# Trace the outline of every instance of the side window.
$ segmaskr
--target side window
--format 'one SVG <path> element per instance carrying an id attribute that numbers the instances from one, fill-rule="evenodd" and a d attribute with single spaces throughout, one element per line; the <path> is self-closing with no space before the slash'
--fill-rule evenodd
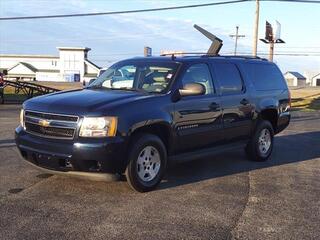
<path id="1" fill-rule="evenodd" d="M 256 90 L 273 90 L 286 89 L 287 87 L 283 76 L 280 70 L 275 65 L 271 64 L 247 64 L 246 69 L 251 80 Z"/>
<path id="2" fill-rule="evenodd" d="M 192 83 L 198 83 L 202 84 L 205 88 L 206 90 L 206 94 L 210 94 L 214 92 L 213 87 L 212 80 L 209 69 L 207 65 L 208 64 L 204 64 L 200 63 L 202 64 L 195 64 L 189 67 L 186 71 L 183 77 L 182 82 L 183 87 L 185 84 Z"/>
<path id="3" fill-rule="evenodd" d="M 238 94 L 242 92 L 243 90 L 243 85 L 241 77 L 238 69 L 235 64 L 229 63 L 214 63 L 216 71 L 217 78 L 219 79 L 220 83 L 220 90 L 223 95 Z"/>

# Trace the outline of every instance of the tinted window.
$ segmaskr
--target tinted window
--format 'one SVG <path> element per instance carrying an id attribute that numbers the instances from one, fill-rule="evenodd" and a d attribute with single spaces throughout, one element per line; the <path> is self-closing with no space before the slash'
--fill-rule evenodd
<path id="1" fill-rule="evenodd" d="M 183 87 L 185 84 L 192 83 L 198 83 L 202 84 L 205 88 L 206 90 L 206 94 L 209 94 L 214 92 L 213 90 L 213 86 L 211 77 L 209 69 L 207 65 L 205 64 L 194 64 L 187 69 L 183 77 L 182 81 Z"/>
<path id="2" fill-rule="evenodd" d="M 232 94 L 238 94 L 242 92 L 243 88 L 242 80 L 238 69 L 235 64 L 229 63 L 215 63 L 216 75 L 220 82 L 220 89 L 221 93 L 225 95 Z"/>
<path id="3" fill-rule="evenodd" d="M 252 82 L 256 90 L 269 90 L 286 89 L 287 87 L 284 79 L 282 74 L 278 68 L 275 65 L 271 64 L 246 64 L 246 68 L 248 75 Z"/>
<path id="4" fill-rule="evenodd" d="M 103 74 L 99 76 L 97 80 L 92 83 L 89 87 L 99 88 L 114 89 L 141 90 L 149 92 L 159 93 L 166 92 L 168 87 L 176 72 L 179 64 L 173 63 L 157 63 L 139 62 L 125 63 L 121 62 L 116 64 L 105 70 Z"/>

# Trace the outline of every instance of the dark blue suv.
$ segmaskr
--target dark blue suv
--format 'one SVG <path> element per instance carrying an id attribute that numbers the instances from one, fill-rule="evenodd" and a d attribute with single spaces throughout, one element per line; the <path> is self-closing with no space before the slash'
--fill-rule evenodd
<path id="1" fill-rule="evenodd" d="M 255 161 L 265 161 L 270 157 L 273 147 L 273 136 L 288 126 L 290 119 L 290 94 L 284 78 L 276 65 L 264 59 L 234 56 L 203 56 L 133 58 L 115 63 L 85 89 L 59 92 L 31 99 L 24 103 L 21 113 L 21 124 L 16 130 L 16 142 L 23 158 L 34 165 L 51 172 L 91 178 L 98 180 L 106 180 L 112 176 L 125 174 L 130 186 L 141 192 L 153 190 L 160 182 L 168 164 L 201 157 L 223 150 L 243 146 L 249 158 Z"/>

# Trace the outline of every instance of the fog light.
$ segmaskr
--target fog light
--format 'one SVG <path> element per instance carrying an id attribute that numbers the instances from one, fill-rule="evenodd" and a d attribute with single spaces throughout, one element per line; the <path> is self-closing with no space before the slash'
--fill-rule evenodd
<path id="1" fill-rule="evenodd" d="M 97 164 L 97 171 L 101 171 L 102 167 L 101 163 L 98 161 Z"/>
<path id="2" fill-rule="evenodd" d="M 72 168 L 73 167 L 71 162 L 70 159 L 66 159 L 68 160 L 65 160 L 65 167 L 68 168 Z"/>
<path id="3" fill-rule="evenodd" d="M 89 169 L 89 171 L 96 172 L 97 172 L 101 171 L 102 167 L 102 165 L 99 161 L 93 160 L 90 160 L 86 161 L 86 163 Z"/>

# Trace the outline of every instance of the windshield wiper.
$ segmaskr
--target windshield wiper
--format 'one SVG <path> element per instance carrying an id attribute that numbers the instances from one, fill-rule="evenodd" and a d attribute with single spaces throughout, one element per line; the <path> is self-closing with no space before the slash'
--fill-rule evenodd
<path id="1" fill-rule="evenodd" d="M 109 89 L 115 90 L 119 90 L 132 91 L 145 93 L 149 93 L 147 91 L 142 89 L 136 88 L 122 87 L 118 88 L 111 88 Z"/>
<path id="2" fill-rule="evenodd" d="M 92 89 L 97 89 L 112 90 L 116 90 L 119 88 L 113 88 L 107 87 L 100 85 L 96 85 L 92 86 L 89 86 L 85 88 Z"/>
<path id="3" fill-rule="evenodd" d="M 98 85 L 94 85 L 92 86 L 87 86 L 84 88 L 89 89 L 98 89 L 103 87 Z"/>
<path id="4" fill-rule="evenodd" d="M 137 92 L 148 93 L 150 93 L 145 90 L 137 88 L 121 87 L 118 88 L 101 86 L 102 85 L 98 86 L 100 85 L 97 85 L 93 86 L 89 86 L 85 88 L 92 89 L 98 89 L 113 90 L 119 90 L 132 91 Z"/>

